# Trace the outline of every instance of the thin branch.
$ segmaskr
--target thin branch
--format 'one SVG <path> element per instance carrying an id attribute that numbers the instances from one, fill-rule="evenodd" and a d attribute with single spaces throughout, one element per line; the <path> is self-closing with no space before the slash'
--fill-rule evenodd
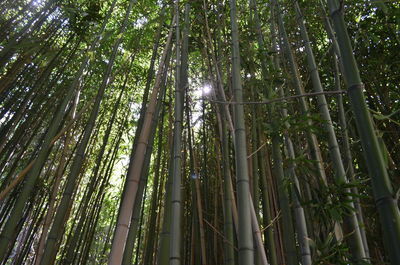
<path id="1" fill-rule="evenodd" d="M 247 156 L 247 159 L 251 158 L 251 157 L 263 148 L 267 143 L 267 141 L 265 142 L 258 148 L 254 152 Z"/>
<path id="2" fill-rule="evenodd" d="M 234 246 L 234 244 L 226 239 L 226 237 L 221 233 L 211 224 L 204 218 L 203 217 L 204 222 L 210 226 L 212 230 L 214 230 L 219 236 L 223 238 L 225 242 L 233 247 L 236 251 L 238 250 L 236 246 Z"/>
<path id="3" fill-rule="evenodd" d="M 326 95 L 339 94 L 344 94 L 348 92 L 344 90 L 340 90 L 338 91 L 330 91 L 316 92 L 290 96 L 281 98 L 271 99 L 273 100 L 259 101 L 242 102 L 226 101 L 215 100 L 208 98 L 203 98 L 201 99 L 206 100 L 212 103 L 225 104 L 244 104 L 242 105 L 249 104 L 270 104 L 275 102 L 284 101 L 291 99 L 293 99 L 310 96 Z"/>
<path id="4" fill-rule="evenodd" d="M 280 218 L 281 212 L 279 211 L 275 218 L 271 220 L 269 224 L 265 227 L 261 229 L 260 228 L 261 232 L 263 232 L 270 227 Z"/>

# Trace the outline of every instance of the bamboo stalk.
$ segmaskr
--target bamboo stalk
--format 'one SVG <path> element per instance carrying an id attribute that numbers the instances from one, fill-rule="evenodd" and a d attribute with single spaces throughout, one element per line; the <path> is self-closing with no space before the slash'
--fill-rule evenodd
<path id="1" fill-rule="evenodd" d="M 397 203 L 394 199 L 394 193 L 385 164 L 384 160 L 365 100 L 363 90 L 363 86 L 358 67 L 353 52 L 343 15 L 343 5 L 340 5 L 338 1 L 334 0 L 328 0 L 328 4 L 340 51 L 344 77 L 348 92 L 352 109 L 353 110 L 358 131 L 360 136 L 365 158 L 369 173 L 372 181 L 372 185 L 376 206 L 378 210 L 385 240 L 384 243 L 390 259 L 391 264 L 400 264 L 400 215 Z"/>
<path id="2" fill-rule="evenodd" d="M 122 260 L 125 243 L 128 233 L 133 207 L 135 201 L 138 188 L 138 184 L 141 173 L 144 160 L 144 156 L 147 146 L 149 134 L 156 106 L 157 98 L 162 79 L 162 74 L 164 70 L 166 57 L 169 52 L 172 38 L 172 30 L 170 30 L 160 63 L 155 83 L 149 102 L 144 119 L 142 129 L 139 136 L 134 156 L 130 163 L 127 176 L 127 184 L 126 191 L 122 200 L 120 212 L 117 219 L 117 226 L 114 235 L 112 247 L 108 262 L 109 265 L 114 265 L 121 264 Z M 174 17 L 173 22 L 176 21 Z"/>
<path id="3" fill-rule="evenodd" d="M 251 224 L 250 204 L 249 200 L 250 192 L 248 170 L 246 148 L 246 141 L 244 117 L 244 113 L 243 106 L 236 104 L 234 110 L 235 134 L 235 158 L 237 182 L 238 219 L 239 223 L 238 222 L 239 231 L 238 235 L 239 255 L 239 265 L 254 265 L 254 253 L 253 238 Z M 230 13 L 232 36 L 232 85 L 235 101 L 242 101 L 243 95 L 240 72 L 240 57 L 238 33 L 238 27 L 236 19 L 236 0 L 230 0 Z"/>

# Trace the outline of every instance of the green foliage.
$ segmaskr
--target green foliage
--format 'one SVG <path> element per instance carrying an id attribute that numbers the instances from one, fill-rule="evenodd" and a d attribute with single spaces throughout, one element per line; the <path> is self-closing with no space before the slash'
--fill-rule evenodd
<path id="1" fill-rule="evenodd" d="M 62 11 L 69 20 L 69 23 L 72 29 L 76 34 L 86 38 L 87 29 L 92 25 L 100 23 L 104 16 L 101 13 L 101 6 L 103 2 L 91 0 L 83 3 L 75 2 L 66 3 L 62 5 Z"/>
<path id="2" fill-rule="evenodd" d="M 335 235 L 332 232 L 327 235 L 325 239 L 316 242 L 310 239 L 310 245 L 316 254 L 313 259 L 313 264 L 324 265 L 329 265 L 333 264 L 338 265 L 349 265 L 349 260 L 348 249 L 343 242 L 339 242 L 335 239 Z"/>
<path id="3" fill-rule="evenodd" d="M 269 133 L 273 133 L 280 132 L 284 131 L 290 135 L 294 135 L 305 132 L 308 130 L 317 135 L 323 134 L 323 125 L 326 121 L 321 118 L 319 114 L 308 113 L 308 114 L 295 113 L 291 115 L 289 115 L 285 118 L 281 118 L 277 112 L 272 118 L 274 124 L 267 124 L 269 123 L 264 124 L 265 131 Z M 279 102 L 273 104 L 278 108 L 286 107 L 287 103 Z"/>
<path id="4" fill-rule="evenodd" d="M 327 186 L 324 185 L 320 187 L 316 188 L 312 190 L 313 196 L 312 194 L 313 200 L 303 202 L 304 206 L 308 206 L 312 210 L 313 214 L 318 220 L 319 223 L 342 222 L 344 216 L 350 214 L 355 211 L 354 207 L 352 205 L 354 202 L 355 198 L 363 198 L 363 196 L 359 194 L 352 192 L 352 188 L 358 188 L 363 186 L 366 180 L 358 180 L 347 183 L 338 183 L 334 182 Z"/>
<path id="5" fill-rule="evenodd" d="M 75 199 L 71 204 L 71 218 L 67 219 L 58 259 L 62 257 L 67 245 L 68 238 L 76 226 L 76 217 L 90 213 L 79 243 L 90 250 L 87 260 L 87 264 L 106 264 L 111 239 L 136 130 L 143 93 L 147 80 L 153 85 L 154 79 L 146 80 L 162 4 L 166 6 L 166 15 L 162 20 L 161 41 L 156 58 L 157 67 L 167 31 L 172 20 L 173 1 L 136 1 L 125 34 L 118 34 L 128 4 L 127 0 L 119 0 L 94 51 L 87 52 L 87 48 L 98 32 L 112 1 L 79 0 L 54 1 L 56 8 L 37 29 L 32 29 L 37 20 L 30 20 L 50 1 L 5 1 L 2 7 L 0 41 L 1 63 L 0 90 L 0 183 L 2 188 L 34 158 L 51 123 L 55 110 L 69 89 L 84 57 L 89 56 L 89 62 L 79 79 L 77 113 L 87 107 L 71 128 L 71 141 L 68 147 L 68 161 L 63 174 L 67 177 L 75 154 L 76 144 L 80 141 L 108 62 L 113 45 L 118 38 L 122 39 L 90 142 L 83 158 L 85 162 L 79 174 L 79 182 L 74 189 Z M 294 167 L 301 188 L 289 194 L 298 196 L 305 211 L 307 224 L 311 229 L 309 241 L 313 248 L 313 264 L 349 264 L 349 250 L 345 243 L 336 241 L 332 232 L 334 222 L 342 222 L 344 216 L 354 212 L 352 204 L 358 197 L 367 219 L 365 224 L 372 255 L 385 258 L 379 220 L 372 196 L 372 190 L 364 179 L 346 183 L 331 183 L 334 176 L 324 127 L 327 123 L 317 113 L 318 103 L 315 97 L 304 97 L 311 107 L 309 113 L 302 113 L 297 97 L 269 104 L 245 105 L 246 133 L 251 132 L 253 124 L 260 125 L 260 142 L 270 150 L 271 136 L 292 137 L 296 158 L 290 159 L 285 153 L 282 164 L 287 173 Z M 196 165 L 201 173 L 201 190 L 204 194 L 205 218 L 222 232 L 221 174 L 218 105 L 197 99 L 193 91 L 201 87 L 205 81 L 216 84 L 216 63 L 228 101 L 233 100 L 231 82 L 231 36 L 229 6 L 221 1 L 192 1 L 191 32 L 189 39 L 190 76 L 188 109 L 192 120 L 184 129 L 184 138 L 188 135 L 187 127 L 193 127 Z M 365 85 L 368 106 L 376 123 L 379 144 L 397 191 L 400 185 L 398 163 L 400 151 L 398 128 L 400 124 L 399 54 L 400 4 L 394 1 L 344 1 L 345 18 Z M 297 94 L 293 91 L 293 76 L 287 68 L 287 59 L 279 42 L 279 49 L 271 46 L 272 33 L 271 3 L 257 1 L 265 46 L 260 48 L 247 1 L 238 1 L 238 17 L 244 101 L 265 101 L 278 99 L 282 88 L 289 97 Z M 33 207 L 26 207 L 17 238 L 28 251 L 34 249 L 46 210 L 64 143 L 62 138 L 51 150 L 31 198 Z M 331 44 L 321 19 L 325 12 L 319 5 L 320 0 L 303 0 L 298 2 L 303 11 L 324 89 L 328 91 L 334 89 L 333 61 Z M 311 91 L 309 72 L 304 61 L 304 44 L 300 37 L 292 0 L 281 0 L 281 5 L 284 21 L 305 93 Z M 168 87 L 163 135 L 154 147 L 162 146 L 161 176 L 166 177 L 171 156 L 170 151 L 173 125 L 173 92 L 175 57 L 173 53 L 167 83 Z M 353 114 L 348 111 L 348 128 L 351 144 L 351 153 L 357 176 L 368 176 L 358 135 L 354 128 Z M 189 253 L 192 228 L 192 200 L 191 179 L 184 179 L 182 187 L 183 191 L 185 253 Z M 127 85 L 106 148 L 106 154 L 100 163 L 101 171 L 97 176 L 93 176 L 97 156 L 118 94 Z M 316 134 L 328 181 L 327 187 L 318 176 L 307 138 L 306 132 Z M 110 177 L 103 190 L 97 187 L 87 209 L 80 209 L 88 185 L 94 177 L 99 181 Z M 2 227 L 22 189 L 20 185 L 1 206 L 0 228 Z M 147 232 L 151 200 L 145 200 L 144 219 L 140 232 L 143 237 Z M 337 101 L 335 97 L 327 97 L 335 130 L 338 118 L 335 112 Z M 159 223 L 163 218 L 163 192 L 159 196 L 154 214 Z M 279 198 L 275 192 L 276 177 L 274 173 L 267 183 L 271 198 Z M 292 173 L 286 175 L 282 182 L 287 191 L 293 189 L 295 181 Z M 183 166 L 186 176 L 189 169 L 187 139 L 184 139 Z M 40 86 L 36 84 L 54 58 L 55 64 Z M 148 192 L 155 190 L 154 171 L 149 170 Z M 214 242 L 214 231 L 205 234 L 211 251 L 214 243 L 218 247 L 220 242 Z M 259 155 L 253 139 L 245 151 Z M 9 43 L 26 25 L 28 30 L 18 38 L 15 44 Z M 262 76 L 261 60 L 266 59 L 267 76 Z M 230 169 L 234 174 L 234 152 L 230 152 Z M 345 107 L 349 105 L 348 95 L 342 95 Z M 67 123 L 69 114 L 65 113 L 61 127 Z M 272 216 L 279 214 L 279 209 L 273 205 Z M 282 118 L 281 109 L 287 109 L 288 117 Z M 282 141 L 276 145 L 282 150 L 286 147 Z M 57 196 L 62 196 L 65 178 Z M 211 33 L 211 43 L 208 42 L 207 29 Z M 274 58 L 279 61 L 280 69 L 276 68 Z M 158 190 L 165 191 L 162 180 Z M 75 255 L 83 259 L 81 249 Z M 362 195 L 352 193 L 356 187 Z M 339 146 L 343 139 L 338 133 Z M 150 232 L 156 237 L 159 230 Z M 266 162 L 264 155 L 259 163 Z M 140 244 L 139 253 L 145 244 Z M 209 26 L 206 30 L 206 16 Z M 10 253 L 17 253 L 15 247 Z M 29 236 L 24 242 L 25 233 Z"/>
<path id="6" fill-rule="evenodd" d="M 310 245 L 315 252 L 315 256 L 313 258 L 313 264 L 322 265 L 346 265 L 351 264 L 351 258 L 349 254 L 349 250 L 344 241 L 340 241 L 336 240 L 334 232 L 330 232 L 324 240 L 320 240 L 316 241 L 309 239 Z M 371 265 L 371 263 L 366 260 L 362 260 L 356 264 L 365 265 Z"/>

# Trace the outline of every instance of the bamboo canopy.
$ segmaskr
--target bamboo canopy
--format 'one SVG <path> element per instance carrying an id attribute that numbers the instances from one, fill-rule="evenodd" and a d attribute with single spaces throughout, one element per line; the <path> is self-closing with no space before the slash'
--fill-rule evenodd
<path id="1" fill-rule="evenodd" d="M 0 6 L 0 264 L 31 265 L 73 264 L 146 265 L 229 265 L 400 264 L 399 164 L 400 160 L 400 34 L 400 3 L 392 1 L 290 0 L 250 0 L 246 1 L 186 0 L 165 1 L 135 0 L 14 0 L 3 0 Z"/>

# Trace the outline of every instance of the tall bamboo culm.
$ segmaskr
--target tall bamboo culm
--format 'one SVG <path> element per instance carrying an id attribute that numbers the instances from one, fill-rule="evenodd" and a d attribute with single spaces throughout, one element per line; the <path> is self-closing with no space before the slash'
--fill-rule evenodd
<path id="1" fill-rule="evenodd" d="M 144 154 L 146 150 L 150 130 L 156 106 L 157 98 L 162 79 L 162 74 L 164 70 L 166 57 L 170 50 L 173 30 L 171 28 L 170 30 L 158 70 L 154 86 L 144 118 L 142 130 L 139 135 L 138 143 L 134 151 L 135 153 L 131 161 L 128 169 L 127 178 L 128 183 L 127 184 L 126 191 L 122 199 L 121 208 L 117 221 L 117 226 L 114 235 L 113 242 L 108 264 L 113 265 L 121 264 L 122 261 L 124 248 L 129 229 L 130 222 L 136 195 L 138 188 L 138 184 L 142 169 L 144 158 Z"/>
<path id="2" fill-rule="evenodd" d="M 351 105 L 354 115 L 368 169 L 371 178 L 375 201 L 379 214 L 383 232 L 385 238 L 384 242 L 391 265 L 400 264 L 400 215 L 397 203 L 394 198 L 394 194 L 384 160 L 367 106 L 363 91 L 363 84 L 360 76 L 358 66 L 352 48 L 351 42 L 347 30 L 346 24 L 344 20 L 343 11 L 344 6 L 336 0 L 327 0 L 328 4 L 341 55 L 341 61 L 343 68 L 343 73 Z"/>
<path id="3" fill-rule="evenodd" d="M 243 105 L 237 104 L 234 107 L 235 141 L 235 158 L 237 182 L 238 219 L 239 225 L 238 241 L 239 251 L 239 265 L 254 265 L 254 251 L 250 207 L 250 192 L 248 170 L 246 147 L 246 136 Z M 241 81 L 240 64 L 239 37 L 238 27 L 236 19 L 236 0 L 230 0 L 230 13 L 232 37 L 232 85 L 234 97 L 237 102 L 243 102 L 243 94 Z"/>

